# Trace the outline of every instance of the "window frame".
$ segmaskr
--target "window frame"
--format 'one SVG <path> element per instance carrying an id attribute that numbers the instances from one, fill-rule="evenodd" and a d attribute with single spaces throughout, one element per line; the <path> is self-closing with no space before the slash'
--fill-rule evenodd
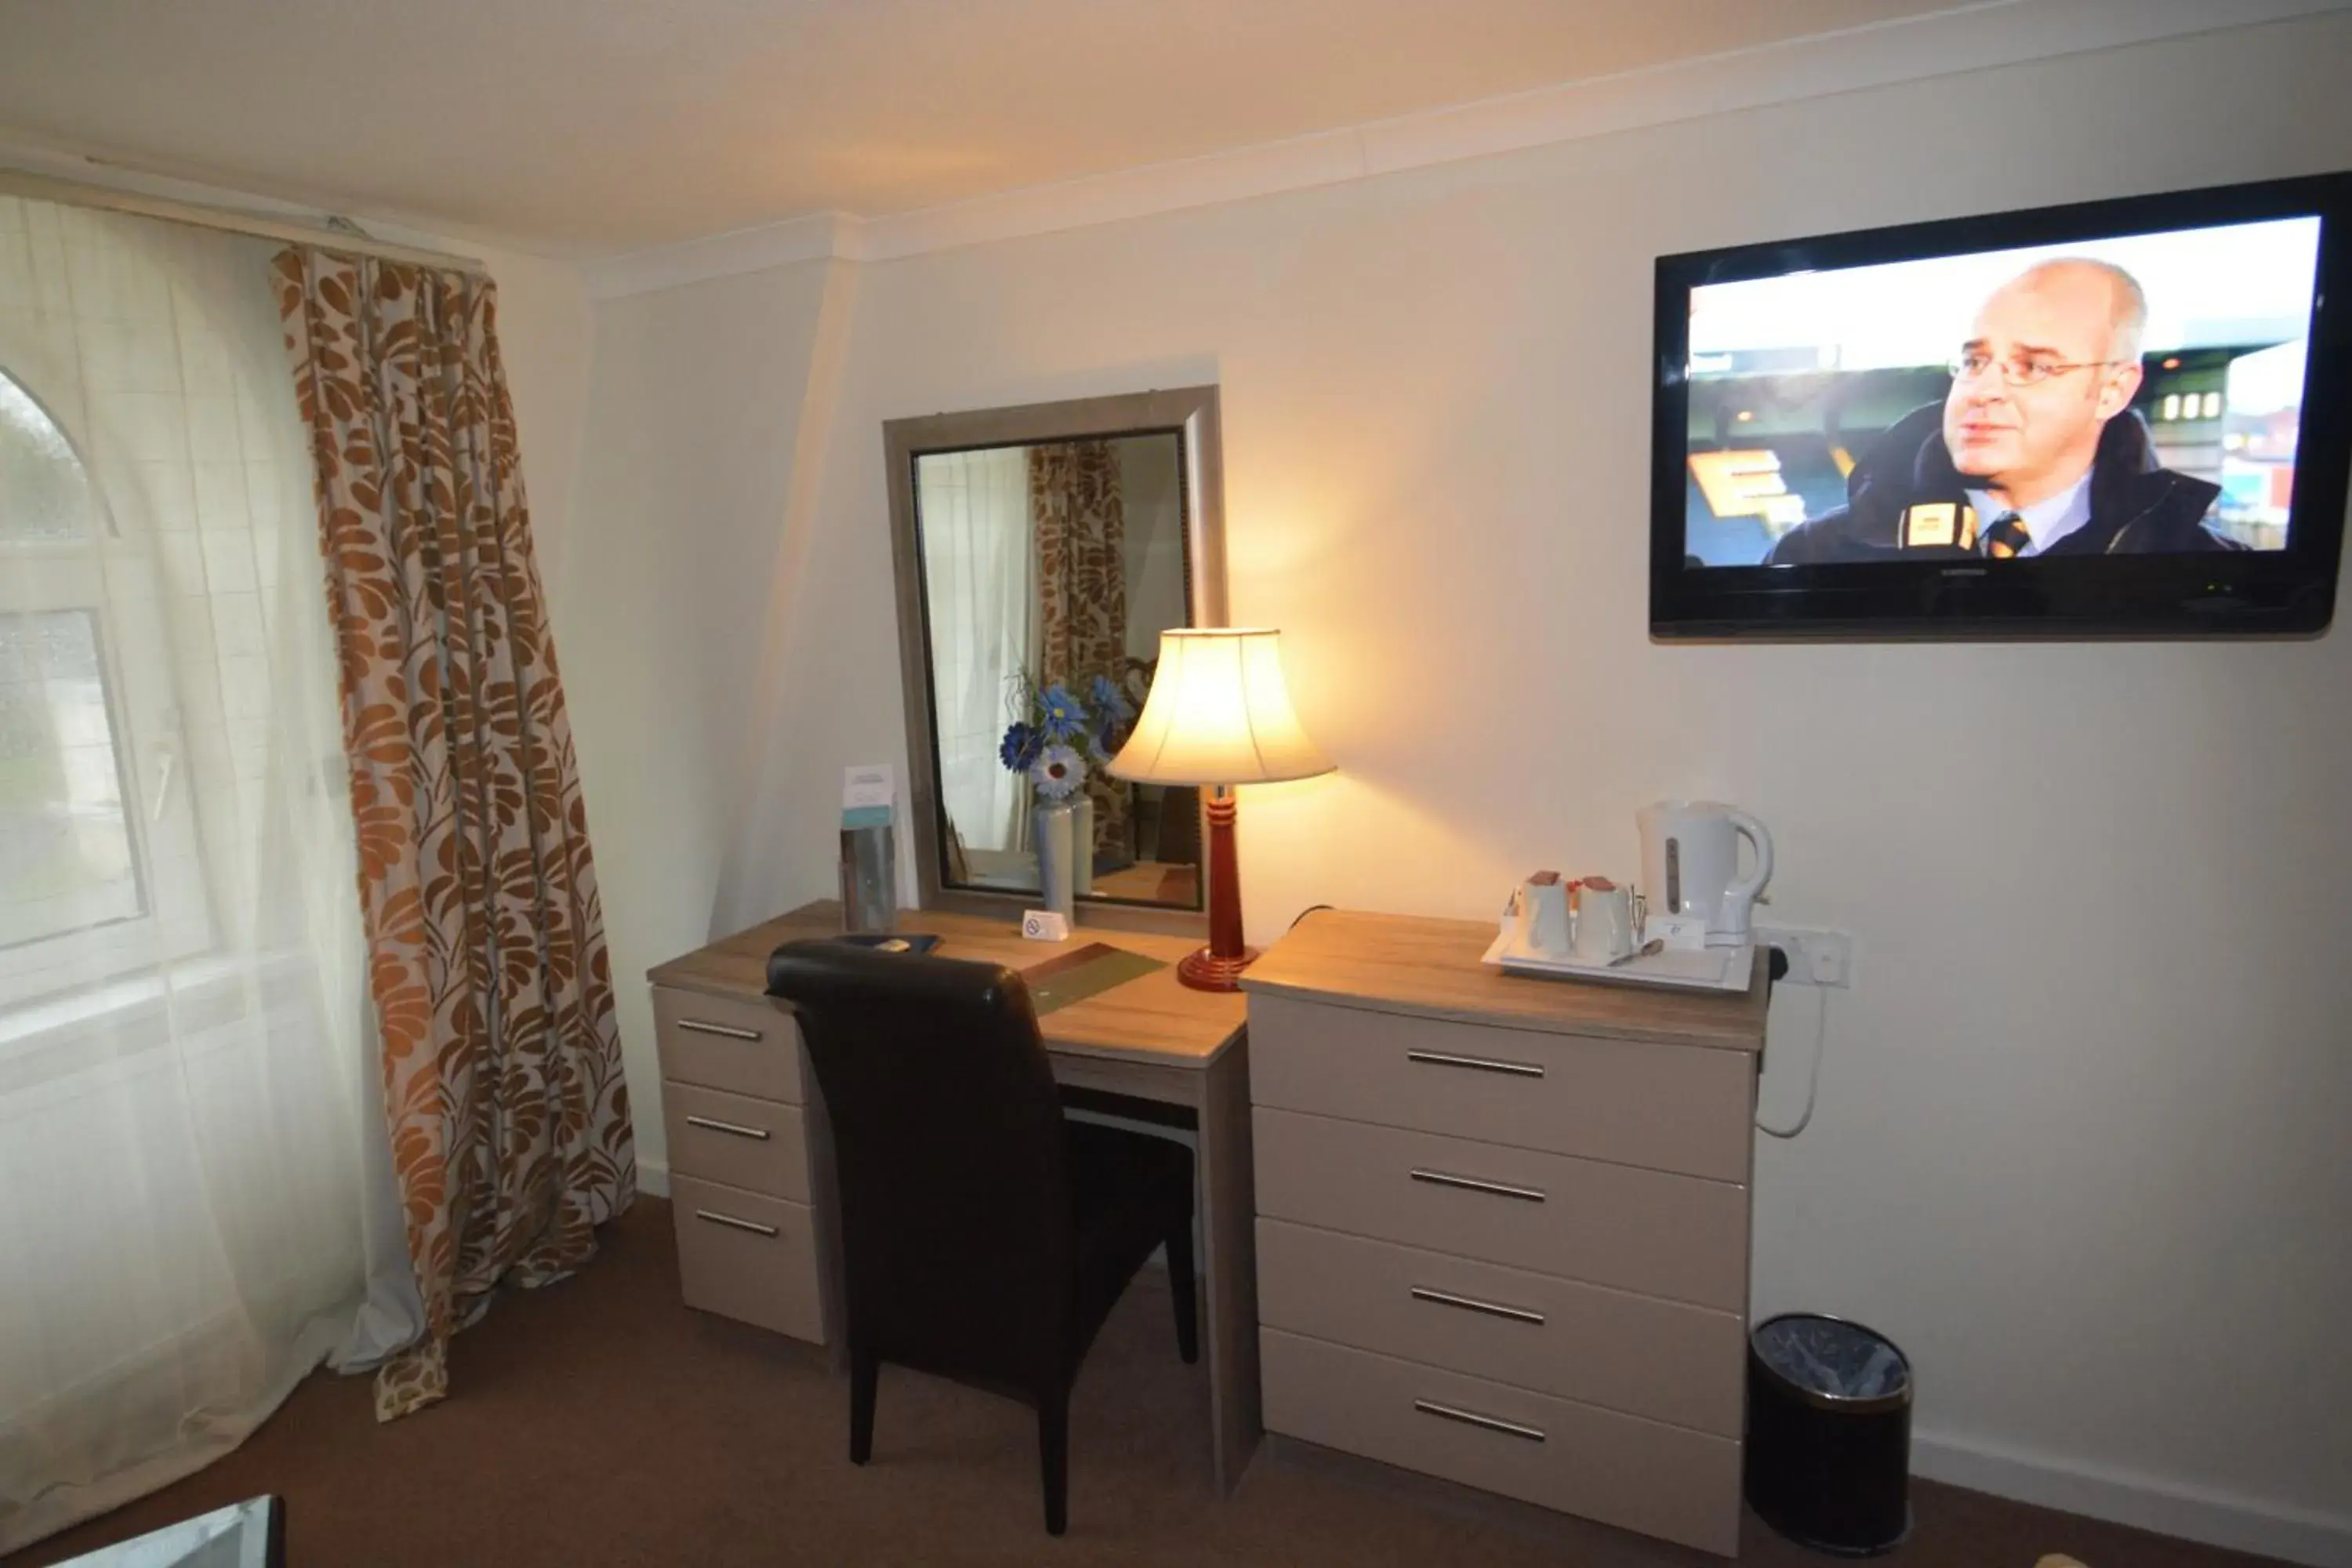
<path id="1" fill-rule="evenodd" d="M 91 502 L 80 534 L 0 540 L 0 615 L 82 612 L 91 616 L 131 853 L 142 904 L 140 913 L 0 947 L 0 1016 L 208 952 L 214 945 L 213 893 L 205 867 L 167 630 L 161 623 L 165 605 L 152 552 L 125 536 L 109 496 L 71 428 L 16 369 L 0 361 L 0 375 L 7 378 L 62 437 Z M 123 622 L 126 604 L 153 605 L 159 624 L 136 636 Z"/>

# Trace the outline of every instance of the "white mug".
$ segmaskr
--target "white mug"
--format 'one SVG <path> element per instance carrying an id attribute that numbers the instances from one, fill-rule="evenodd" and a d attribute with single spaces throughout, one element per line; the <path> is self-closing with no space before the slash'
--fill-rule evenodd
<path id="1" fill-rule="evenodd" d="M 1587 964 L 1606 964 L 1629 953 L 1635 948 L 1631 889 L 1601 878 L 1580 879 L 1571 886 L 1570 896 L 1570 945 L 1574 961 Z"/>
<path id="2" fill-rule="evenodd" d="M 1565 955 L 1570 947 L 1567 887 L 1556 871 L 1539 871 L 1521 885 L 1516 903 L 1517 934 L 1521 950 L 1555 957 Z"/>

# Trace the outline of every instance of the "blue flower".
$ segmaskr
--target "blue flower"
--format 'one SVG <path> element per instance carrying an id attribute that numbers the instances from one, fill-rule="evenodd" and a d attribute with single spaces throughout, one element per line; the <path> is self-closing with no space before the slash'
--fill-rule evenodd
<path id="1" fill-rule="evenodd" d="M 1067 742 L 1081 733 L 1087 721 L 1086 712 L 1063 683 L 1055 682 L 1045 689 L 1038 699 L 1040 709 L 1038 726 L 1047 740 L 1054 742 Z"/>
<path id="2" fill-rule="evenodd" d="M 1086 738 L 1088 751 L 1097 763 L 1108 765 L 1116 749 L 1119 727 L 1134 718 L 1134 710 L 1118 688 L 1107 677 L 1097 674 L 1093 679 L 1090 694 L 1094 714 L 1092 726 Z"/>
<path id="3" fill-rule="evenodd" d="M 1038 761 L 1044 740 L 1038 730 L 1027 723 L 1016 721 L 1008 727 L 1000 746 L 1000 761 L 1007 771 L 1018 773 L 1027 770 Z"/>
<path id="4" fill-rule="evenodd" d="M 1135 711 L 1119 689 L 1108 676 L 1097 674 L 1093 679 L 1090 694 L 1106 734 L 1114 724 L 1132 720 Z"/>
<path id="5" fill-rule="evenodd" d="M 1067 745 L 1055 744 L 1045 748 L 1030 771 L 1034 785 L 1040 795 L 1051 801 L 1065 801 L 1081 787 L 1087 775 L 1086 763 Z"/>

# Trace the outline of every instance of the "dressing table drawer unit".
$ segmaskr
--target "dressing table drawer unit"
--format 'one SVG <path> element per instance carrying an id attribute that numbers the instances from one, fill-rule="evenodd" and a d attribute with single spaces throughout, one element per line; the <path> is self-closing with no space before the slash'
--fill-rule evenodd
<path id="1" fill-rule="evenodd" d="M 1747 994 L 1712 994 L 1506 976 L 1479 963 L 1493 928 L 1470 922 L 1323 911 L 1309 915 L 1243 976 L 1250 999 L 1260 1325 L 1265 1423 L 1268 1430 L 1722 1553 L 1736 1554 L 1740 1508 L 1753 1109 L 1766 998 L 1761 964 Z"/>
<path id="2" fill-rule="evenodd" d="M 656 983 L 653 997 L 682 1290 L 686 1304 L 822 1345 L 832 1342 L 838 1315 L 831 1205 L 822 1195 L 830 1164 L 822 1157 L 825 1126 L 796 1024 L 788 1012 L 761 997 L 722 996 Z"/>

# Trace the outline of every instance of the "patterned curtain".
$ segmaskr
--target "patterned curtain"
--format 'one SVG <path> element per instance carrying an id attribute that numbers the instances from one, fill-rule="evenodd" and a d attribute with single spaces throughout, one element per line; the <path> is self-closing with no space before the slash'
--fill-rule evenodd
<path id="1" fill-rule="evenodd" d="M 1108 440 L 1076 440 L 1037 445 L 1028 447 L 1030 506 L 1037 538 L 1042 649 L 1041 683 L 1066 682 L 1083 704 L 1097 674 L 1119 681 L 1125 670 L 1128 613 L 1124 556 L 1125 520 L 1118 453 Z M 1085 789 L 1094 804 L 1095 849 L 1126 848 L 1130 839 L 1130 788 L 1096 766 L 1090 770 Z"/>
<path id="2" fill-rule="evenodd" d="M 381 1020 L 386 1119 L 426 1328 L 422 1340 L 379 1368 L 375 1395 L 379 1419 L 399 1416 L 445 1396 L 448 1338 L 480 1315 L 500 1281 L 533 1286 L 560 1279 L 593 1255 L 593 1226 L 625 1209 L 635 1194 L 634 1148 L 600 909 L 573 749 L 534 560 L 489 281 L 467 275 L 294 247 L 275 257 L 273 282 L 312 454 L 331 613 L 335 626 L 372 994 Z"/>

